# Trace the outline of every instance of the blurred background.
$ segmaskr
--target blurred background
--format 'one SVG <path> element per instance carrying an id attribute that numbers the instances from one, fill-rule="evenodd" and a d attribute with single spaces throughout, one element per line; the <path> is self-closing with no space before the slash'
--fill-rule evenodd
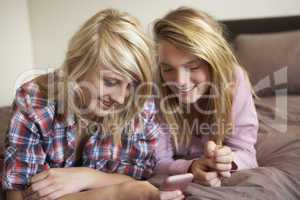
<path id="1" fill-rule="evenodd" d="M 168 10 L 183 6 L 189 6 L 204 10 L 219 20 L 253 18 L 259 18 L 279 16 L 291 16 L 300 14 L 300 0 L 237 0 L 147 0 L 40 0 L 0 0 L 0 95 L 0 106 L 9 105 L 12 103 L 16 87 L 33 74 L 44 73 L 55 68 L 60 66 L 63 61 L 67 45 L 70 38 L 83 22 L 98 11 L 105 8 L 115 8 L 126 11 L 139 18 L 143 25 L 146 31 L 150 32 L 151 23 L 157 18 L 163 16 Z"/>

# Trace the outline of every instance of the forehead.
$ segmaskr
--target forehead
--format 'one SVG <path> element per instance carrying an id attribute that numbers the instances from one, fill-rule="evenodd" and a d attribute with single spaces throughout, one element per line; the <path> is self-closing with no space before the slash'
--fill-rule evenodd
<path id="1" fill-rule="evenodd" d="M 160 41 L 158 45 L 159 61 L 160 64 L 166 64 L 174 66 L 178 65 L 182 65 L 197 59 L 197 56 L 194 55 L 190 53 L 177 48 L 173 45 L 166 41 Z"/>

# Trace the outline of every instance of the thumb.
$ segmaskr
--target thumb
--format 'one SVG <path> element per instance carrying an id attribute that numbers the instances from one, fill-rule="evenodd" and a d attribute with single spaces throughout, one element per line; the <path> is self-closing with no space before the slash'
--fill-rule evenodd
<path id="1" fill-rule="evenodd" d="M 208 141 L 205 146 L 205 154 L 207 157 L 212 158 L 214 156 L 214 152 L 216 148 L 217 145 L 216 144 L 214 141 Z"/>

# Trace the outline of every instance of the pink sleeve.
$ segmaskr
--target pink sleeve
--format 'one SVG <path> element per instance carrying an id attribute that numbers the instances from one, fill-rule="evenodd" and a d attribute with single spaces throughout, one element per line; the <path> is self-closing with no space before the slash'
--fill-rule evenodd
<path id="1" fill-rule="evenodd" d="M 236 72 L 237 83 L 233 103 L 233 109 L 232 113 L 233 119 L 233 131 L 232 135 L 227 137 L 224 143 L 228 146 L 233 150 L 235 156 L 234 161 L 238 168 L 238 170 L 245 169 L 254 168 L 258 166 L 256 158 L 256 151 L 254 146 L 257 140 L 258 122 L 256 110 L 255 108 L 250 85 L 247 79 L 243 70 L 238 66 Z"/>
<path id="2" fill-rule="evenodd" d="M 156 149 L 156 158 L 157 162 L 155 170 L 157 174 L 170 174 L 168 175 L 187 173 L 190 166 L 193 161 L 194 160 L 174 159 L 173 159 L 175 148 L 173 145 L 170 133 L 167 131 L 161 131 L 161 133 L 159 137 L 159 140 L 158 145 Z"/>

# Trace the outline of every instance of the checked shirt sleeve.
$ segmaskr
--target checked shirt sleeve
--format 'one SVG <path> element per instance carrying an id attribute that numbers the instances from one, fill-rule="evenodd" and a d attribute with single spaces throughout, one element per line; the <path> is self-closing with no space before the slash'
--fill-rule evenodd
<path id="1" fill-rule="evenodd" d="M 34 115 L 38 110 L 35 111 L 34 101 L 36 93 L 33 88 L 19 88 L 17 92 L 13 107 L 13 115 L 11 119 L 9 130 L 7 138 L 7 144 L 5 152 L 5 158 L 4 163 L 2 184 L 4 189 L 22 190 L 25 189 L 29 182 L 31 177 L 36 174 L 40 171 L 42 171 L 46 155 L 42 148 L 40 135 L 39 132 L 38 127 L 35 122 Z"/>

